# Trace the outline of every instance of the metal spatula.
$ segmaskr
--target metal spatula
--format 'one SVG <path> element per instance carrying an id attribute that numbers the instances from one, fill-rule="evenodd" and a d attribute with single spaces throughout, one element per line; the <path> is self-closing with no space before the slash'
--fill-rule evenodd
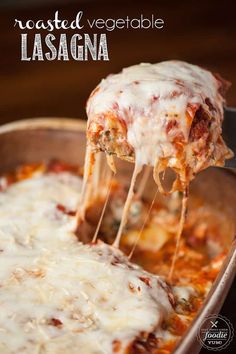
<path id="1" fill-rule="evenodd" d="M 225 107 L 224 112 L 223 130 L 222 134 L 223 138 L 227 145 L 234 153 L 234 157 L 230 160 L 226 160 L 226 164 L 225 167 L 232 168 L 236 168 L 236 108 L 229 107 Z"/>

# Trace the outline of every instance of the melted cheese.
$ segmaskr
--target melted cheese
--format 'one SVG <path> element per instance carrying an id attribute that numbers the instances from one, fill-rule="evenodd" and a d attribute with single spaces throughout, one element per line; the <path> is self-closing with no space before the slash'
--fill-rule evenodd
<path id="1" fill-rule="evenodd" d="M 127 141 L 133 148 L 135 152 L 135 161 L 140 165 L 148 165 L 155 166 L 160 158 L 168 158 L 168 166 L 177 169 L 183 168 L 183 164 L 178 157 L 176 146 L 172 143 L 175 137 L 180 137 L 186 145 L 188 141 L 191 125 L 196 110 L 201 106 L 212 119 L 211 129 L 212 135 L 212 142 L 206 157 L 196 160 L 193 156 L 193 150 L 197 151 L 202 145 L 202 141 L 192 144 L 191 149 L 186 149 L 184 158 L 195 174 L 207 164 L 214 164 L 228 152 L 222 143 L 218 146 L 218 139 L 221 134 L 221 122 L 223 118 L 223 99 L 219 92 L 219 81 L 208 71 L 194 65 L 178 61 L 167 61 L 156 64 L 140 64 L 123 69 L 121 73 L 109 76 L 100 83 L 88 100 L 87 111 L 89 121 L 95 121 L 104 118 L 102 123 L 106 125 L 106 115 L 113 111 L 116 118 L 124 121 L 127 128 Z M 214 113 L 212 117 L 208 101 L 214 106 Z M 169 122 L 175 122 L 168 133 L 167 127 Z"/>
<path id="2" fill-rule="evenodd" d="M 81 187 L 80 179 L 67 173 L 39 175 L 14 184 L 0 193 L 0 303 L 1 308 L 0 321 L 0 352 L 5 354 L 52 353 L 108 354 L 113 352 L 114 341 L 121 341 L 120 352 L 124 352 L 125 348 L 142 332 L 150 332 L 159 328 L 162 321 L 172 310 L 164 280 L 159 277 L 148 273 L 131 263 L 120 251 L 102 243 L 94 245 L 84 245 L 79 242 L 73 233 L 76 223 L 76 216 L 70 216 L 57 208 L 58 202 L 68 210 L 75 210 L 79 199 L 78 191 Z M 147 278 L 148 282 L 143 281 Z"/>

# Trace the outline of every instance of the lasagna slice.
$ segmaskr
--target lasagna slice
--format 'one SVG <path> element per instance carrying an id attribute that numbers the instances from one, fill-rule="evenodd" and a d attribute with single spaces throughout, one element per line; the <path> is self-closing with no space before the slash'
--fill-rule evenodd
<path id="1" fill-rule="evenodd" d="M 228 86 L 226 81 L 206 70 L 194 65 L 179 61 L 168 61 L 155 64 L 140 64 L 123 69 L 121 73 L 110 75 L 99 84 L 89 97 L 87 105 L 88 124 L 87 137 L 93 151 L 104 151 L 109 155 L 115 155 L 122 159 L 134 162 L 140 166 L 149 165 L 154 167 L 154 176 L 161 192 L 165 193 L 158 176 L 169 167 L 174 171 L 177 178 L 171 190 L 185 190 L 189 183 L 198 172 L 210 166 L 224 165 L 224 160 L 231 157 L 231 152 L 226 146 L 221 135 L 221 128 L 223 117 L 224 94 Z"/>

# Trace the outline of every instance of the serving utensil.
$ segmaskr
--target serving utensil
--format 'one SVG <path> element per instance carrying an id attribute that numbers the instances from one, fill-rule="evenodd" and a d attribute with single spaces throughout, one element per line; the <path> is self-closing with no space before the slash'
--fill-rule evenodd
<path id="1" fill-rule="evenodd" d="M 234 154 L 233 158 L 226 160 L 225 168 L 236 168 L 236 108 L 230 107 L 225 107 L 224 112 L 223 130 L 222 133 L 223 138 L 226 143 L 227 146 L 232 150 Z"/>

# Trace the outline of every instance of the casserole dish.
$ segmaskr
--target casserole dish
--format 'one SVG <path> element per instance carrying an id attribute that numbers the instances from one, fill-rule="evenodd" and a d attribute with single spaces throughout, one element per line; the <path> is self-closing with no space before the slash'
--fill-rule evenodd
<path id="1" fill-rule="evenodd" d="M 76 164 L 83 165 L 86 141 L 85 131 L 86 125 L 83 121 L 69 119 L 45 118 L 43 119 L 35 119 L 16 122 L 5 125 L 0 128 L 0 150 L 1 158 L 0 174 L 5 173 L 13 169 L 19 165 L 43 161 L 47 162 L 54 158 L 63 160 L 71 164 Z M 222 268 L 209 293 L 200 312 L 198 314 L 188 331 L 183 337 L 176 348 L 175 353 L 198 353 L 201 347 L 197 339 L 197 333 L 200 325 L 205 318 L 211 314 L 217 314 L 220 310 L 234 277 L 236 266 L 236 243 L 234 239 L 235 231 L 230 235 L 227 234 L 223 242 L 227 246 L 228 254 L 225 260 Z M 236 193 L 233 193 L 236 187 L 236 178 L 233 173 L 220 169 L 213 168 L 207 170 L 200 174 L 192 184 L 190 196 L 195 195 L 204 198 L 205 202 L 212 205 L 226 215 L 229 221 L 233 224 L 235 230 L 236 222 L 236 213 L 235 209 L 236 201 Z M 123 161 L 119 161 L 117 171 L 118 169 L 121 178 L 125 181 L 132 169 L 132 165 Z M 144 192 L 147 199 L 153 189 L 151 179 L 148 184 L 149 188 Z"/>

